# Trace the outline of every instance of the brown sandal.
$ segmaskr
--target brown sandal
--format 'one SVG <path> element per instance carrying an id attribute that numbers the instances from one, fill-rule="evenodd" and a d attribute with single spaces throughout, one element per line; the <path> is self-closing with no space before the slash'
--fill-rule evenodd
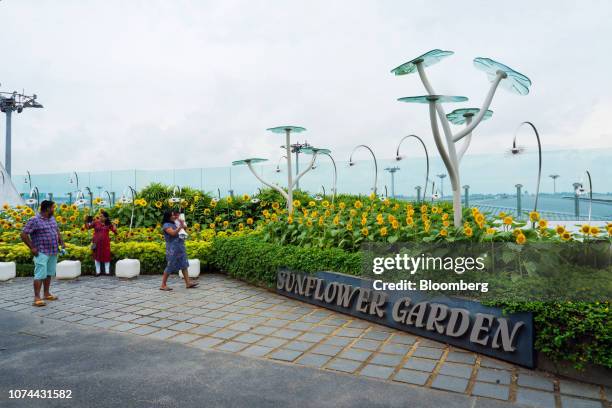
<path id="1" fill-rule="evenodd" d="M 185 288 L 190 289 L 195 288 L 199 286 L 199 283 L 192 283 Z"/>
<path id="2" fill-rule="evenodd" d="M 172 291 L 173 289 L 169 287 L 167 287 L 161 288 L 160 286 L 160 290 L 163 291 Z"/>
<path id="3" fill-rule="evenodd" d="M 45 302 L 42 300 L 37 300 L 35 301 L 34 301 L 32 305 L 36 307 L 41 307 L 46 306 L 46 302 Z"/>
<path id="4" fill-rule="evenodd" d="M 50 295 L 45 297 L 45 300 L 52 301 L 58 300 L 58 297 L 54 295 Z"/>

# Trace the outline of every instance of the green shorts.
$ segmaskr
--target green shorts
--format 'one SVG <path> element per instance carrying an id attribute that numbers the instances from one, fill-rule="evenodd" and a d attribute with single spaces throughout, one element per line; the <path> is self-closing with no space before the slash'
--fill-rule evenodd
<path id="1" fill-rule="evenodd" d="M 55 277 L 56 273 L 57 255 L 48 255 L 40 253 L 33 258 L 34 264 L 34 280 L 43 280 L 49 277 Z"/>

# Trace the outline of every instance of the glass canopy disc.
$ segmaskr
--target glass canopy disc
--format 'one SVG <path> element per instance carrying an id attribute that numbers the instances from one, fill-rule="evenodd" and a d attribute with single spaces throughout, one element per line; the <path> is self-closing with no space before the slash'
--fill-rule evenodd
<path id="1" fill-rule="evenodd" d="M 300 153 L 310 154 L 311 155 L 315 153 L 324 154 L 330 154 L 331 152 L 331 150 L 323 148 L 307 147 L 305 148 L 300 149 Z"/>
<path id="2" fill-rule="evenodd" d="M 474 59 L 474 64 L 476 68 L 486 73 L 490 82 L 494 81 L 499 70 L 507 74 L 507 77 L 501 81 L 499 86 L 514 93 L 525 95 L 529 93 L 529 88 L 532 83 L 530 79 L 524 75 L 512 69 L 507 66 L 489 58 L 478 57 Z"/>
<path id="3" fill-rule="evenodd" d="M 454 54 L 454 51 L 446 51 L 438 49 L 434 49 L 426 53 L 391 70 L 391 73 L 398 75 L 404 75 L 413 73 L 417 71 L 416 63 L 421 63 L 425 67 L 433 65 L 437 63 L 446 57 Z"/>
<path id="4" fill-rule="evenodd" d="M 452 123 L 456 125 L 461 125 L 466 123 L 467 118 L 475 116 L 480 112 L 480 108 L 464 108 L 460 109 L 457 109 L 446 115 L 447 119 Z M 483 120 L 489 119 L 494 112 L 488 109 L 484 115 Z"/>
<path id="5" fill-rule="evenodd" d="M 296 132 L 297 133 L 305 131 L 306 129 L 302 127 L 296 126 L 277 126 L 279 127 L 270 128 L 266 129 L 274 133 L 280 133 L 284 134 L 288 130 L 292 132 Z"/>
<path id="6" fill-rule="evenodd" d="M 463 96 L 434 95 L 425 95 L 423 96 L 415 96 L 399 98 L 398 101 L 409 103 L 421 103 L 426 104 L 431 102 L 446 103 L 460 102 L 464 102 L 468 100 L 468 98 Z"/>
<path id="7" fill-rule="evenodd" d="M 253 164 L 267 161 L 267 159 L 257 158 L 246 158 L 248 159 L 234 161 L 233 160 L 232 165 L 236 166 L 237 165 L 248 165 L 249 163 Z"/>

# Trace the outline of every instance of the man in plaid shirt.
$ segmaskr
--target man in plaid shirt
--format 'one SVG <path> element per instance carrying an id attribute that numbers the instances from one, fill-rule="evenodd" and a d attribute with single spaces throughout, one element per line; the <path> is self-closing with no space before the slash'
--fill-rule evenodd
<path id="1" fill-rule="evenodd" d="M 54 216 L 54 212 L 55 202 L 48 200 L 41 201 L 40 213 L 29 220 L 23 229 L 21 236 L 22 240 L 30 249 L 33 255 L 34 265 L 34 306 L 46 306 L 45 301 L 40 298 L 40 292 L 41 286 L 44 286 L 44 299 L 50 301 L 57 300 L 57 297 L 51 294 L 49 290 L 52 277 L 56 275 L 57 256 L 59 251 L 59 246 L 65 247 Z"/>

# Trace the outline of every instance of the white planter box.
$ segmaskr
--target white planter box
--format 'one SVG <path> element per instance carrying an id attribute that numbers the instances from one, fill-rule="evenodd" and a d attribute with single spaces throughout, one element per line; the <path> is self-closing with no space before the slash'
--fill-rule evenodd
<path id="1" fill-rule="evenodd" d="M 199 259 L 189 259 L 188 276 L 191 278 L 195 278 L 199 277 L 201 265 Z M 182 279 L 183 277 L 183 272 L 179 270 L 179 275 Z"/>
<path id="2" fill-rule="evenodd" d="M 0 262 L 0 281 L 7 281 L 16 277 L 16 266 L 15 262 Z"/>
<path id="3" fill-rule="evenodd" d="M 56 274 L 56 279 L 74 279 L 81 275 L 81 265 L 80 261 L 76 260 L 77 261 L 71 260 L 65 260 L 57 263 Z"/>
<path id="4" fill-rule="evenodd" d="M 116 277 L 129 279 L 140 275 L 140 261 L 136 259 L 123 259 L 116 262 L 115 267 L 115 275 Z"/>

